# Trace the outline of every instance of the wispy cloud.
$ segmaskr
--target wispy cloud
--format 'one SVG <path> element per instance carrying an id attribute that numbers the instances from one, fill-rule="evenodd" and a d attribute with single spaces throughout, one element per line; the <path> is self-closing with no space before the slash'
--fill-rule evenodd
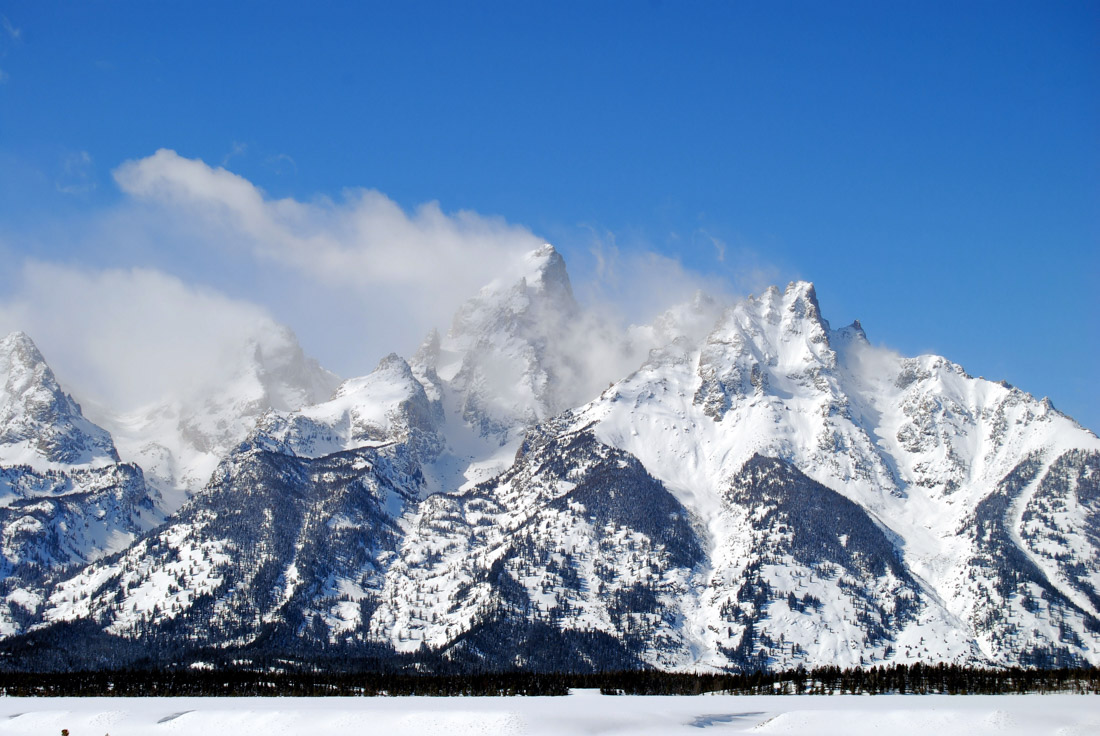
<path id="1" fill-rule="evenodd" d="M 407 211 L 376 190 L 348 189 L 338 198 L 274 199 L 247 179 L 222 168 L 163 149 L 152 156 L 124 163 L 112 173 L 125 196 L 120 203 L 60 230 L 38 233 L 38 239 L 66 238 L 66 252 L 78 254 L 84 265 L 29 262 L 12 279 L 0 301 L 0 331 L 23 329 L 33 336 L 77 392 L 121 409 L 188 390 L 193 382 L 214 381 L 234 346 L 277 332 L 282 321 L 298 334 L 306 351 L 342 375 L 362 375 L 391 350 L 408 356 L 432 327 L 447 328 L 457 308 L 489 282 L 517 278 L 526 255 L 544 241 L 523 227 L 467 211 L 447 213 L 435 202 Z M 637 247 L 620 248 L 613 233 L 589 227 L 591 264 L 571 264 L 575 291 L 587 310 L 544 327 L 559 345 L 556 372 L 567 379 L 569 399 L 583 400 L 641 364 L 650 348 L 671 337 L 659 328 L 633 329 L 628 326 L 649 323 L 672 305 L 696 303 L 673 318 L 701 338 L 732 290 L 727 278 L 693 272 L 676 259 Z M 92 156 L 82 151 L 66 159 L 72 193 L 94 185 Z M 103 269 L 103 260 L 147 266 L 139 269 Z M 716 303 L 694 300 L 700 290 L 720 297 Z"/>
<path id="2" fill-rule="evenodd" d="M 647 323 L 671 305 L 691 302 L 700 290 L 719 298 L 732 296 L 735 288 L 724 276 L 701 274 L 688 269 L 677 259 L 643 248 L 620 248 L 613 233 L 588 227 L 591 239 L 588 251 L 594 263 L 593 279 L 577 285 L 577 291 L 584 301 L 598 307 L 620 322 Z"/>
<path id="3" fill-rule="evenodd" d="M 221 167 L 225 168 L 233 158 L 244 156 L 248 148 L 247 144 L 242 142 L 234 141 L 229 152 L 227 152 L 221 161 Z"/>
<path id="4" fill-rule="evenodd" d="M 14 26 L 6 15 L 0 15 L 0 26 L 3 32 L 0 39 L 6 39 L 17 44 L 21 41 L 22 34 L 22 30 Z M 10 75 L 5 69 L 0 69 L 0 84 L 6 84 L 10 79 Z M 8 43 L 0 44 L 0 58 L 6 56 Z"/>
<path id="5" fill-rule="evenodd" d="M 87 151 L 80 151 L 65 154 L 62 158 L 58 177 L 55 183 L 56 190 L 65 194 L 79 195 L 91 192 L 97 188 L 93 159 Z"/>
<path id="6" fill-rule="evenodd" d="M 693 238 L 701 239 L 704 242 L 709 242 L 714 247 L 716 260 L 721 263 L 725 260 L 727 245 L 723 240 L 714 236 L 704 229 L 701 228 L 694 231 Z"/>
<path id="7" fill-rule="evenodd" d="M 275 173 L 281 175 L 292 170 L 294 174 L 297 174 L 298 168 L 296 162 L 290 155 L 284 153 L 280 153 L 266 158 L 267 166 Z"/>
<path id="8" fill-rule="evenodd" d="M 0 15 L 0 27 L 2 27 L 7 36 L 14 41 L 19 42 L 22 37 L 22 29 L 15 27 L 6 15 Z"/>

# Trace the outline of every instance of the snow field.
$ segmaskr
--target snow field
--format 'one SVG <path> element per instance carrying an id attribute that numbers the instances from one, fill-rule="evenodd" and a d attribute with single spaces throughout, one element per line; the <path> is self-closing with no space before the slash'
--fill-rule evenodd
<path id="1" fill-rule="evenodd" d="M 327 734 L 370 733 L 404 736 L 496 734 L 513 736 L 632 734 L 637 736 L 712 733 L 798 734 L 808 736 L 966 734 L 970 736 L 1078 736 L 1100 733 L 1100 695 L 948 696 L 659 696 L 602 696 L 596 691 L 580 690 L 565 698 L 552 697 L 254 698 L 0 698 L 0 734 L 55 735 L 67 728 L 71 736 L 222 736 L 323 736 Z"/>

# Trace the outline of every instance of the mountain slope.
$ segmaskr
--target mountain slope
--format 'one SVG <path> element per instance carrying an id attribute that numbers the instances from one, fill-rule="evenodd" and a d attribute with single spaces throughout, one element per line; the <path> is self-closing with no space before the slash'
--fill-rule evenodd
<path id="1" fill-rule="evenodd" d="M 164 646 L 180 646 L 197 641 L 218 647 L 250 645 L 267 636 L 286 642 L 318 641 L 313 618 L 326 617 L 335 622 L 358 621 L 366 592 L 380 587 L 379 572 L 393 552 L 399 532 L 395 523 L 416 481 L 406 474 L 401 453 L 370 448 L 337 453 L 320 459 L 298 458 L 246 444 L 221 466 L 206 490 L 182 508 L 172 521 L 120 553 L 95 564 L 57 585 L 43 605 L 43 618 L 51 623 L 90 618 L 110 634 L 132 638 L 155 637 Z M 332 623 L 338 634 L 342 624 Z"/>

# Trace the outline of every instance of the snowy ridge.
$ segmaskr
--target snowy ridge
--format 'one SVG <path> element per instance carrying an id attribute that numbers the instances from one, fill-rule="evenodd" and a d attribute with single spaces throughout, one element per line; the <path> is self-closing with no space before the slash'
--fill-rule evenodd
<path id="1" fill-rule="evenodd" d="M 409 438 L 410 433 L 432 434 L 440 418 L 438 405 L 432 403 L 406 361 L 394 353 L 383 359 L 372 374 L 343 382 L 329 401 L 306 407 L 294 412 L 269 412 L 259 422 L 252 435 L 252 441 L 264 443 L 270 448 L 304 457 L 319 457 L 341 451 L 374 446 Z"/>
<path id="2" fill-rule="evenodd" d="M 1028 594 L 967 585 L 984 554 L 978 548 L 973 509 L 997 490 L 1023 457 L 1040 456 L 1036 481 L 1073 447 L 1090 455 L 1100 450 L 1096 437 L 1043 402 L 1013 388 L 968 376 L 960 367 L 934 355 L 907 359 L 869 345 L 859 323 L 834 332 L 821 317 L 811 284 L 794 283 L 781 293 L 774 288 L 731 309 L 700 348 L 683 342 L 654 355 L 642 369 L 613 387 L 581 413 L 602 440 L 634 454 L 686 504 L 704 515 L 718 551 L 729 534 L 714 491 L 756 454 L 785 459 L 815 480 L 856 502 L 897 539 L 905 562 L 933 600 L 945 601 L 946 616 L 984 633 L 977 637 L 985 657 L 1005 665 L 1015 661 L 1023 647 L 1059 652 L 1070 628 L 1080 640 L 1079 652 L 1095 661 L 1095 606 L 1057 606 L 1008 649 L 996 643 L 1007 635 L 989 631 L 991 613 L 1008 605 L 1022 607 L 1009 617 L 1030 620 Z M 1078 532 L 1083 547 L 1070 558 L 1090 560 L 1086 569 L 1096 570 L 1095 545 Z M 1096 524 L 1095 511 L 1083 505 L 1074 523 L 1080 530 Z M 1010 509 L 991 504 L 989 513 L 1008 514 Z"/>

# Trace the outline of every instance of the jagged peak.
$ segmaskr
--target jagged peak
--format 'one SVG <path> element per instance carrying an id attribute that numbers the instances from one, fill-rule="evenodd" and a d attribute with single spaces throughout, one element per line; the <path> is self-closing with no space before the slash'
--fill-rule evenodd
<path id="1" fill-rule="evenodd" d="M 52 370 L 31 338 L 25 332 L 17 331 L 6 336 L 0 343 L 0 447 L 7 448 L 0 461 L 9 464 L 17 461 L 39 467 L 58 467 L 74 465 L 100 465 L 117 462 L 119 459 L 110 434 L 84 417 L 80 407 L 61 387 Z"/>
<path id="2" fill-rule="evenodd" d="M 442 341 L 439 330 L 433 327 L 429 331 L 409 362 L 414 371 L 433 372 L 437 369 L 441 351 Z"/>
<path id="3" fill-rule="evenodd" d="M 560 255 L 554 246 L 549 243 L 544 243 L 542 246 L 528 253 L 527 258 L 532 259 L 544 258 L 548 259 L 556 256 L 560 259 Z"/>
<path id="4" fill-rule="evenodd" d="M 690 304 L 693 309 L 698 310 L 710 309 L 717 303 L 714 297 L 701 289 L 697 289 L 693 294 Z"/>
<path id="5" fill-rule="evenodd" d="M 565 261 L 559 252 L 550 244 L 545 244 L 541 248 L 528 252 L 501 275 L 483 287 L 476 299 L 488 299 L 517 292 L 524 293 L 546 293 L 550 295 L 560 293 L 572 301 L 573 295 Z"/>
<path id="6" fill-rule="evenodd" d="M 305 353 L 293 331 L 285 325 L 271 325 L 250 336 L 235 357 L 236 364 L 227 364 L 226 368 L 233 372 L 220 379 L 197 387 L 193 396 L 183 398 L 185 404 L 203 403 L 208 407 L 218 403 L 235 403 L 245 392 L 249 393 L 255 406 L 261 409 L 268 407 L 283 411 L 291 411 L 302 406 L 327 400 L 341 383 L 340 377 L 324 368 L 318 361 Z"/>
<path id="7" fill-rule="evenodd" d="M 799 310 L 800 305 L 804 305 L 802 311 L 808 316 L 812 315 L 820 318 L 820 309 L 814 284 L 808 281 L 797 280 L 789 283 L 784 292 L 784 298 L 789 302 L 791 310 Z"/>
<path id="8" fill-rule="evenodd" d="M 864 344 L 868 344 L 868 340 L 865 332 L 858 318 L 850 324 L 835 331 L 832 336 L 833 340 L 841 344 L 859 343 Z"/>
<path id="9" fill-rule="evenodd" d="M 780 329 L 787 334 L 806 334 L 810 342 L 827 344 L 830 330 L 829 323 L 821 314 L 814 285 L 807 281 L 792 281 L 781 291 L 773 284 L 757 295 L 752 295 L 725 310 L 708 340 L 723 342 L 730 331 L 753 333 L 756 329 Z"/>
<path id="10" fill-rule="evenodd" d="M 3 339 L 0 339 L 0 349 L 9 349 L 18 345 L 25 346 L 36 349 L 35 344 L 28 334 L 20 330 L 9 332 Z"/>
<path id="11" fill-rule="evenodd" d="M 34 342 L 26 332 L 16 330 L 10 333 L 0 340 L 0 355 L 9 356 L 9 360 L 18 358 L 21 365 L 30 366 L 38 364 L 45 364 L 45 360 Z"/>
<path id="12" fill-rule="evenodd" d="M 346 380 L 335 391 L 333 400 L 344 398 L 376 386 L 380 380 L 384 382 L 392 382 L 395 378 L 399 384 L 419 384 L 408 362 L 396 353 L 390 353 L 382 358 L 372 372 L 366 375 Z"/>
<path id="13" fill-rule="evenodd" d="M 567 295 L 570 300 L 574 297 L 564 258 L 551 244 L 547 243 L 540 248 L 528 253 L 524 260 L 524 280 L 528 286 L 538 291 L 553 292 L 557 291 Z"/>
<path id="14" fill-rule="evenodd" d="M 387 402 L 399 396 L 401 400 L 424 392 L 424 388 L 407 360 L 395 353 L 390 353 L 381 359 L 374 371 L 366 376 L 346 381 L 337 393 L 338 396 L 351 393 L 344 388 L 353 388 L 366 391 L 373 401 Z"/>
<path id="15" fill-rule="evenodd" d="M 517 316 L 531 311 L 564 314 L 578 310 L 564 260 L 554 247 L 548 244 L 539 249 L 530 252 L 507 272 L 482 288 L 477 296 L 465 302 L 455 315 L 449 336 L 481 332 L 502 320 L 506 315 Z"/>
<path id="16" fill-rule="evenodd" d="M 0 398 L 7 392 L 9 400 L 37 386 L 41 387 L 60 398 L 63 393 L 49 365 L 31 338 L 21 330 L 8 334 L 0 343 L 0 370 L 4 375 L 5 382 L 0 388 Z"/>
<path id="17" fill-rule="evenodd" d="M 374 372 L 394 372 L 411 376 L 412 372 L 408 362 L 395 352 L 391 352 L 380 360 Z"/>

